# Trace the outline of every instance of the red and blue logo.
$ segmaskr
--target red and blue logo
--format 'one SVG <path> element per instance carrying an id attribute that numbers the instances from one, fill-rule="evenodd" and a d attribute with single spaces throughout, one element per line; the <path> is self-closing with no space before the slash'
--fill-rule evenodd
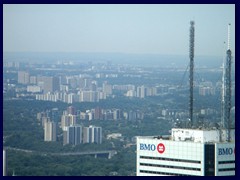
<path id="1" fill-rule="evenodd" d="M 165 151 L 165 145 L 163 143 L 159 143 L 156 148 L 156 145 L 154 144 L 150 144 L 140 143 L 140 150 L 155 151 L 157 149 L 158 153 L 163 154 Z"/>

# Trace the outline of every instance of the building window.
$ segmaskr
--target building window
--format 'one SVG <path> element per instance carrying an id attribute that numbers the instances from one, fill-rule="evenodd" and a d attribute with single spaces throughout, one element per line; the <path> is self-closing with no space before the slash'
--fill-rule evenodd
<path id="1" fill-rule="evenodd" d="M 160 167 L 174 169 L 181 169 L 188 170 L 197 171 L 201 171 L 201 169 L 200 168 L 188 167 L 176 166 L 164 165 L 154 164 L 144 163 L 140 163 L 140 166 L 145 166 Z"/>
<path id="2" fill-rule="evenodd" d="M 198 176 L 196 175 L 191 175 L 185 174 L 171 173 L 164 172 L 154 171 L 144 170 L 140 170 L 141 173 L 156 174 L 167 175 L 182 176 Z"/>
<path id="3" fill-rule="evenodd" d="M 156 160 L 169 161 L 184 162 L 188 163 L 192 163 L 201 164 L 201 161 L 192 160 L 180 159 L 166 158 L 156 157 L 144 156 L 140 156 L 140 159 L 152 159 Z"/>
<path id="4" fill-rule="evenodd" d="M 235 168 L 226 168 L 222 169 L 219 169 L 219 172 L 228 171 L 235 171 Z"/>
<path id="5" fill-rule="evenodd" d="M 235 164 L 235 161 L 219 161 L 218 164 Z"/>

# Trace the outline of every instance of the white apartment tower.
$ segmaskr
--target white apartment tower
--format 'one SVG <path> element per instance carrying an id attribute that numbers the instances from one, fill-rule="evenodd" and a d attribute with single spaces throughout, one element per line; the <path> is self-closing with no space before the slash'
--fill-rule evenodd
<path id="1" fill-rule="evenodd" d="M 66 130 L 66 127 L 71 126 L 72 126 L 76 125 L 76 121 L 77 117 L 76 115 L 68 114 L 66 115 L 62 115 L 61 118 L 61 126 L 63 130 Z"/>
<path id="2" fill-rule="evenodd" d="M 57 134 L 57 130 L 56 123 L 54 122 L 45 122 L 44 127 L 44 141 L 56 141 Z"/>

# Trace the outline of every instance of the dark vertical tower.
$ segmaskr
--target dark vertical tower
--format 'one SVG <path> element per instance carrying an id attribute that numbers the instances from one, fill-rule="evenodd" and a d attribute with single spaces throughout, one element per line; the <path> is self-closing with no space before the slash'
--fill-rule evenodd
<path id="1" fill-rule="evenodd" d="M 194 62 L 194 32 L 195 30 L 194 25 L 194 21 L 190 21 L 190 40 L 189 49 L 190 65 L 190 73 L 189 77 L 190 89 L 189 108 L 189 115 L 190 125 L 192 128 L 193 122 L 193 78 Z"/>
<path id="2" fill-rule="evenodd" d="M 226 60 L 225 56 L 225 52 L 224 55 L 222 67 L 223 70 L 222 75 L 222 96 L 221 101 L 222 99 L 221 104 L 221 125 L 222 129 L 224 127 L 225 117 L 225 58 Z M 225 50 L 225 46 L 224 47 L 224 52 Z M 225 45 L 225 41 L 224 44 Z"/>
<path id="3" fill-rule="evenodd" d="M 225 114 L 223 128 L 226 128 L 228 132 L 227 142 L 228 141 L 229 143 L 230 139 L 230 135 L 231 121 L 231 67 L 232 59 L 230 47 L 230 25 L 232 24 L 229 24 L 228 27 L 228 48 L 226 54 L 226 64 L 225 75 L 225 79 L 226 91 L 224 101 L 225 105 L 225 109 L 224 116 Z"/>

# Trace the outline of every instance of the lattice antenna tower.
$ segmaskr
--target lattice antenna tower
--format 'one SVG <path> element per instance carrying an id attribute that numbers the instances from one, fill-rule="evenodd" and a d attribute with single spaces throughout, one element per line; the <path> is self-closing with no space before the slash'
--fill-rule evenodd
<path id="1" fill-rule="evenodd" d="M 190 89 L 189 106 L 189 115 L 190 127 L 194 126 L 193 125 L 193 79 L 194 63 L 194 35 L 195 31 L 194 24 L 195 24 L 194 21 L 190 21 L 190 39 L 189 50 L 190 66 L 190 72 L 189 77 Z"/>
<path id="2" fill-rule="evenodd" d="M 226 89 L 225 82 L 225 52 L 224 54 L 222 66 L 222 92 L 221 96 L 222 94 L 221 101 L 221 127 L 224 127 L 225 115 L 225 87 Z M 226 44 L 224 41 L 224 51 L 226 47 L 225 44 Z"/>
<path id="3" fill-rule="evenodd" d="M 225 76 L 225 89 L 224 104 L 225 102 L 224 109 L 224 121 L 223 128 L 227 129 L 227 141 L 230 142 L 230 131 L 232 122 L 231 121 L 231 73 L 232 53 L 230 49 L 230 28 L 231 24 L 228 24 L 228 48 L 226 52 L 226 59 Z"/>

